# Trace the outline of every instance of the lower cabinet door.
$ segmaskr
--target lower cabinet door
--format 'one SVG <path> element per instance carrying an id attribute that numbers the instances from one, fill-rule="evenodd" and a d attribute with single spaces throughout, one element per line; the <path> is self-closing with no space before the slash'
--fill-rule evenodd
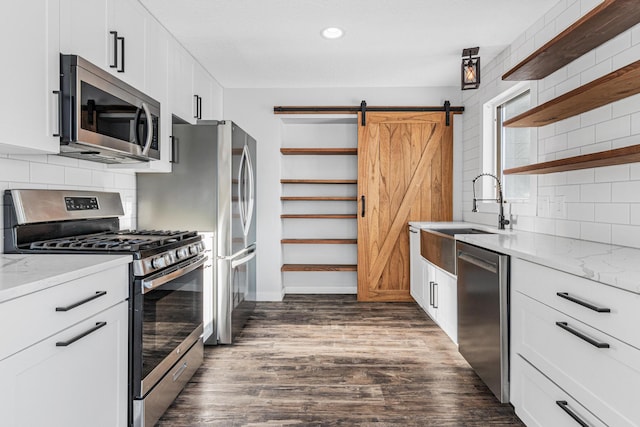
<path id="1" fill-rule="evenodd" d="M 582 425 L 594 427 L 605 427 L 603 423 L 585 408 L 538 371 L 526 361 L 519 356 L 515 356 L 511 362 L 511 400 L 514 405 L 516 413 L 528 427 L 576 427 Z"/>
<path id="2" fill-rule="evenodd" d="M 127 391 L 128 303 L 124 301 L 68 328 L 0 362 L 0 403 L 1 423 L 3 427 L 88 427 L 118 427 L 127 425 L 128 402 Z"/>

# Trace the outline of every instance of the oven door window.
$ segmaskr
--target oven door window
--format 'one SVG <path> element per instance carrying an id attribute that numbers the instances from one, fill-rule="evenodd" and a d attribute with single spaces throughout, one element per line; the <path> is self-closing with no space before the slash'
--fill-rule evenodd
<path id="1" fill-rule="evenodd" d="M 146 377 L 166 356 L 170 354 L 202 323 L 203 297 L 203 268 L 201 267 L 193 271 L 171 281 L 143 295 L 143 329 L 142 333 L 143 373 L 142 378 Z"/>
<path id="2" fill-rule="evenodd" d="M 143 146 L 147 137 L 148 127 L 147 122 L 148 118 L 144 110 L 98 88 L 82 80 L 81 85 L 81 128 L 85 130 Z"/>

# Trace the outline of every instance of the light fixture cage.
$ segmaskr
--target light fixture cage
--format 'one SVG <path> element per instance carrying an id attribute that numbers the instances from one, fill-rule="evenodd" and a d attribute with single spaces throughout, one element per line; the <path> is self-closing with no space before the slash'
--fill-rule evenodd
<path id="1" fill-rule="evenodd" d="M 472 48 L 467 48 L 462 50 L 461 77 L 461 90 L 477 89 L 480 84 L 480 58 L 478 55 L 479 51 L 479 47 Z"/>

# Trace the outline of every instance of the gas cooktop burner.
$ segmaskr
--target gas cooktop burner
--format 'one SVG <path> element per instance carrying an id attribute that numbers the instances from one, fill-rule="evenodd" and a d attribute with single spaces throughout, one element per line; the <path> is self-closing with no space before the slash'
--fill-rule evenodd
<path id="1" fill-rule="evenodd" d="M 161 247 L 197 236 L 197 232 L 157 230 L 123 230 L 115 232 L 105 232 L 94 234 L 67 237 L 42 241 L 31 242 L 30 249 L 36 250 L 76 250 L 80 251 L 89 249 L 94 250 L 133 252 Z"/>

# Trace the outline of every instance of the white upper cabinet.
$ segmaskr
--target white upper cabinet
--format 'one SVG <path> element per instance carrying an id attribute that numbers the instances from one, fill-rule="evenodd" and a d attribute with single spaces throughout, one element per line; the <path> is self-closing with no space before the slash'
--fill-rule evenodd
<path id="1" fill-rule="evenodd" d="M 169 102 L 172 113 L 181 119 L 190 123 L 195 123 L 197 119 L 196 116 L 197 111 L 196 102 L 193 91 L 193 68 L 195 62 L 189 53 L 174 39 L 170 37 L 168 50 L 169 62 Z"/>
<path id="2" fill-rule="evenodd" d="M 3 57 L 9 59 L 0 70 L 0 79 L 4 101 L 0 105 L 0 153 L 21 153 L 28 154 L 55 153 L 59 152 L 59 137 L 53 136 L 59 132 L 59 103 L 59 47 L 60 41 L 59 0 L 38 0 L 30 2 L 27 8 L 23 2 L 7 2 L 3 7 L 4 22 L 0 27 L 0 37 L 7 42 L 3 44 Z"/>
<path id="3" fill-rule="evenodd" d="M 194 98 L 196 101 L 195 105 L 196 110 L 194 115 L 199 119 L 206 120 L 213 119 L 213 80 L 199 63 L 195 62 L 193 69 L 193 90 Z"/>
<path id="4" fill-rule="evenodd" d="M 137 0 L 108 0 L 108 6 L 107 23 L 108 27 L 109 67 L 110 71 L 119 78 L 140 90 L 144 89 L 145 69 L 145 28 L 150 15 Z"/>
<path id="5" fill-rule="evenodd" d="M 61 44 L 62 53 L 79 55 L 101 68 L 110 72 L 115 76 L 138 89 L 144 89 L 145 67 L 144 59 L 145 27 L 149 15 L 139 2 L 132 0 L 61 0 L 61 21 L 62 25 Z"/>
<path id="6" fill-rule="evenodd" d="M 107 0 L 60 0 L 60 21 L 61 25 L 60 36 L 60 52 L 64 54 L 71 54 L 78 55 L 98 66 L 105 69 L 109 69 L 108 56 L 109 50 L 108 45 L 107 8 Z"/>

